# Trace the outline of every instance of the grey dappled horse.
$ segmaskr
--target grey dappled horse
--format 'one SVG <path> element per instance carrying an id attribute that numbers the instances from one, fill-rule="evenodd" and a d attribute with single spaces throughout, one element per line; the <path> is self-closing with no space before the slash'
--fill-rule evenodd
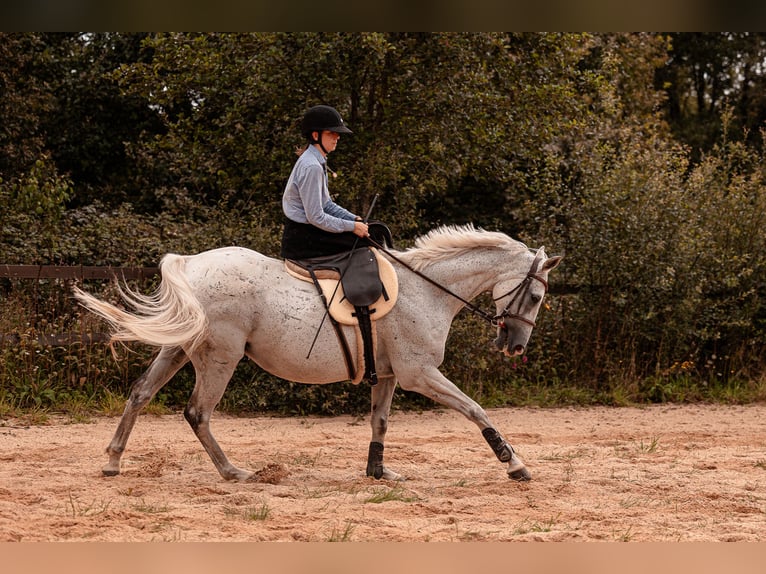
<path id="1" fill-rule="evenodd" d="M 121 296 L 136 311 L 131 314 L 75 288 L 75 295 L 86 308 L 106 319 L 113 328 L 113 341 L 138 341 L 161 348 L 147 371 L 135 382 L 115 434 L 107 449 L 109 461 L 102 471 L 106 475 L 119 475 L 121 457 L 139 412 L 182 366 L 191 361 L 196 373 L 196 383 L 184 415 L 224 480 L 246 480 L 254 474 L 231 464 L 211 433 L 209 422 L 239 361 L 246 355 L 271 374 L 290 381 L 322 384 L 349 380 L 336 335 L 328 321 L 322 321 L 325 310 L 313 285 L 288 275 L 284 262 L 241 247 L 226 247 L 188 256 L 167 254 L 160 263 L 162 280 L 156 292 L 148 296 L 124 289 Z M 496 348 L 509 356 L 523 354 L 547 289 L 547 274 L 559 264 L 561 257 L 546 257 L 543 247 L 535 251 L 503 234 L 466 227 L 441 227 L 418 239 L 414 247 L 403 252 L 386 251 L 393 261 L 399 278 L 399 299 L 393 310 L 377 321 L 376 367 L 380 382 L 371 389 L 371 437 L 366 474 L 377 479 L 401 480 L 402 476 L 383 465 L 383 446 L 396 382 L 404 389 L 417 392 L 459 412 L 477 425 L 499 460 L 508 463 L 507 475 L 516 481 L 531 478 L 523 462 L 493 426 L 484 409 L 439 372 L 451 323 L 463 306 L 483 292 L 491 291 L 497 307 L 493 323 L 497 328 Z M 358 356 L 353 327 L 343 326 L 353 356 Z M 310 357 L 306 353 L 321 322 L 322 326 Z"/>

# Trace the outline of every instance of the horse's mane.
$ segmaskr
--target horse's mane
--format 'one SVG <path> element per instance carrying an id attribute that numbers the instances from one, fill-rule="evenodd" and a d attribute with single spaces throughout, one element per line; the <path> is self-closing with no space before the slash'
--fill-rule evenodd
<path id="1" fill-rule="evenodd" d="M 460 226 L 449 225 L 439 227 L 416 239 L 414 246 L 403 253 L 401 258 L 414 268 L 420 270 L 432 263 L 446 259 L 469 250 L 482 247 L 504 249 L 514 252 L 526 250 L 526 245 L 500 232 L 492 232 L 474 228 L 472 224 Z"/>

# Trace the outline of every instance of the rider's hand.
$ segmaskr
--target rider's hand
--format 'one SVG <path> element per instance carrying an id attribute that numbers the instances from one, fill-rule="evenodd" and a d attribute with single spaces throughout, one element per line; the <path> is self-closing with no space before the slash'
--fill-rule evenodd
<path id="1" fill-rule="evenodd" d="M 355 221 L 354 225 L 354 229 L 353 233 L 361 238 L 368 237 L 369 234 L 368 229 L 368 225 L 362 221 Z"/>

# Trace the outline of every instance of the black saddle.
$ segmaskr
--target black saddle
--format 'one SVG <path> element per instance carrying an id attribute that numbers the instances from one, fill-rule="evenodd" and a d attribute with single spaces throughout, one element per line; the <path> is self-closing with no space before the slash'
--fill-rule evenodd
<path id="1" fill-rule="evenodd" d="M 384 287 L 380 279 L 377 259 L 369 247 L 361 247 L 350 252 L 298 261 L 294 262 L 306 270 L 313 276 L 313 272 L 321 270 L 330 270 L 339 273 L 345 298 L 355 307 L 367 307 L 373 304 L 383 295 Z"/>

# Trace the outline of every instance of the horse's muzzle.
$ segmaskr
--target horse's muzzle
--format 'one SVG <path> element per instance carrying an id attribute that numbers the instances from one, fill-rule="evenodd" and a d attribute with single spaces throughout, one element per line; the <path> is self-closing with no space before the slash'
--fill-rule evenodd
<path id="1" fill-rule="evenodd" d="M 504 355 L 509 357 L 521 355 L 524 353 L 525 349 L 524 345 L 517 344 L 510 348 L 510 337 L 509 330 L 502 323 L 498 328 L 498 336 L 493 342 L 494 345 L 497 351 L 502 352 Z"/>
<path id="2" fill-rule="evenodd" d="M 502 351 L 504 355 L 510 357 L 515 356 L 519 356 L 523 355 L 525 351 L 525 347 L 521 345 L 517 345 L 510 351 L 507 345 Z"/>

